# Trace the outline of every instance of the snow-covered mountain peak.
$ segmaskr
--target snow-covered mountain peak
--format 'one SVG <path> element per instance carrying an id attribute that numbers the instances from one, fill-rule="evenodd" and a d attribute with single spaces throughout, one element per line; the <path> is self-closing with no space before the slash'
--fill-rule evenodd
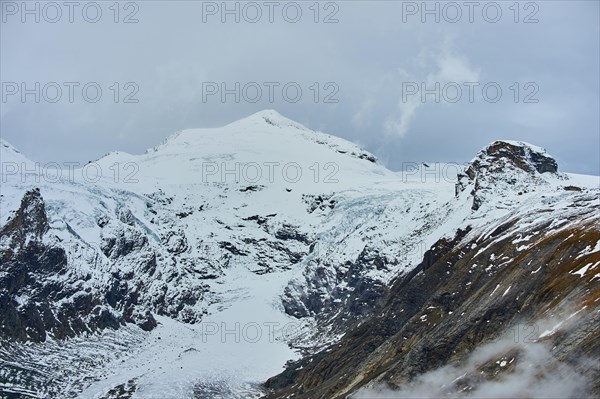
<path id="1" fill-rule="evenodd" d="M 539 178 L 544 174 L 545 179 L 558 176 L 558 165 L 555 159 L 548 154 L 544 149 L 525 142 L 505 140 L 498 140 L 490 144 L 480 151 L 476 156 L 468 165 L 465 172 L 469 179 L 482 181 L 488 179 L 495 181 L 503 181 L 527 178 Z"/>
<path id="2" fill-rule="evenodd" d="M 494 170 L 501 170 L 500 167 L 510 165 L 529 173 L 544 173 L 548 172 L 555 173 L 559 170 L 556 160 L 547 153 L 545 149 L 522 141 L 503 140 L 499 140 L 492 143 L 478 153 L 476 159 L 470 163 L 477 167 L 477 162 L 481 165 L 488 165 L 492 166 Z"/>
<path id="3" fill-rule="evenodd" d="M 293 127 L 297 129 L 309 131 L 311 130 L 303 125 L 282 115 L 278 112 L 272 109 L 267 109 L 255 113 L 232 123 L 226 126 L 233 126 L 240 125 L 246 127 L 263 125 L 263 127 L 269 126 L 282 128 L 289 127 Z"/>
<path id="4" fill-rule="evenodd" d="M 514 198 L 515 194 L 520 195 L 543 188 L 550 188 L 556 184 L 558 180 L 566 180 L 567 176 L 558 172 L 558 165 L 555 159 L 542 148 L 522 141 L 504 140 L 498 140 L 490 144 L 480 151 L 468 165 L 464 173 L 460 175 L 457 187 L 458 191 L 464 191 L 466 187 L 471 187 L 470 193 L 474 196 L 473 209 L 478 209 L 483 202 L 500 203 L 500 207 L 505 206 L 503 198 Z"/>
<path id="5" fill-rule="evenodd" d="M 252 184 L 271 185 L 289 185 L 291 181 L 296 186 L 305 185 L 306 190 L 324 190 L 316 186 L 327 182 L 327 191 L 332 190 L 332 182 L 339 182 L 345 187 L 357 184 L 357 176 L 364 176 L 366 181 L 371 181 L 375 177 L 394 177 L 393 173 L 377 163 L 376 157 L 353 143 L 338 137 L 312 130 L 271 110 L 265 110 L 218 128 L 187 129 L 174 134 L 157 146 L 141 155 L 132 155 L 124 153 L 112 153 L 97 162 L 108 168 L 117 163 L 124 165 L 134 162 L 139 172 L 138 176 L 148 178 L 144 181 L 168 181 L 174 183 L 224 183 L 248 181 Z M 255 182 L 254 175 L 259 175 Z M 336 190 L 342 188 L 337 184 Z"/>
<path id="6" fill-rule="evenodd" d="M 238 140 L 237 135 L 242 134 L 249 136 L 253 133 L 261 133 L 264 135 L 280 135 L 299 130 L 307 132 L 315 132 L 301 124 L 285 117 L 276 111 L 271 109 L 267 109 L 255 113 L 217 128 L 191 128 L 182 130 L 172 134 L 166 138 L 158 145 L 152 148 L 146 149 L 146 154 L 176 148 L 183 149 L 183 147 L 188 149 L 184 152 L 194 151 L 194 146 L 203 146 L 208 142 L 215 143 L 220 140 L 222 144 L 230 144 L 234 146 Z"/>

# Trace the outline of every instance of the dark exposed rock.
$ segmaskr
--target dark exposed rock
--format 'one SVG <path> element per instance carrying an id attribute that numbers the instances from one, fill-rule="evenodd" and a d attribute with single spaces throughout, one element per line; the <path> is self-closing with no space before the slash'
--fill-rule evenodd
<path id="1" fill-rule="evenodd" d="M 358 157 L 361 159 L 364 159 L 369 161 L 370 162 L 375 163 L 377 162 L 377 158 L 373 155 L 365 152 L 366 153 L 360 153 Z"/>
<path id="2" fill-rule="evenodd" d="M 124 317 L 125 321 L 136 324 L 145 331 L 150 331 L 156 327 L 157 323 L 151 312 L 149 310 L 145 310 L 141 312 L 138 311 L 136 307 L 131 306 L 126 309 L 124 313 Z"/>
<path id="3" fill-rule="evenodd" d="M 242 218 L 242 220 L 249 221 L 257 221 L 255 222 L 259 225 L 263 225 L 268 221 L 268 217 L 263 217 L 259 215 L 254 215 L 246 218 Z"/>
<path id="4" fill-rule="evenodd" d="M 147 236 L 132 226 L 110 223 L 111 229 L 103 229 L 102 233 L 100 246 L 103 253 L 108 257 L 112 259 L 115 259 L 123 257 L 135 251 L 139 251 L 147 245 L 148 241 Z"/>
<path id="5" fill-rule="evenodd" d="M 472 210 L 478 210 L 485 201 L 488 196 L 498 195 L 496 191 L 501 191 L 505 195 L 526 191 L 537 186 L 547 184 L 540 176 L 544 173 L 550 173 L 562 178 L 558 171 L 557 161 L 542 150 L 524 143 L 518 142 L 496 141 L 478 153 L 476 157 L 469 163 L 464 173 L 459 173 L 457 182 L 455 186 L 455 194 L 458 195 L 468 187 L 472 188 L 470 193 L 473 197 Z"/>
<path id="6" fill-rule="evenodd" d="M 301 242 L 305 244 L 310 244 L 310 240 L 307 235 L 298 231 L 297 227 L 288 224 L 284 224 L 280 229 L 275 232 L 275 238 L 282 240 L 293 240 Z"/>
<path id="7" fill-rule="evenodd" d="M 8 245 L 8 250 L 4 251 L 3 255 L 8 257 L 25 245 L 26 239 L 29 236 L 35 239 L 40 239 L 49 229 L 44 202 L 40 194 L 40 190 L 36 188 L 25 193 L 19 208 L 12 219 L 4 226 L 0 232 L 3 241 L 8 240 L 12 240 Z M 3 256 L 2 260 L 5 261 Z"/>
<path id="8" fill-rule="evenodd" d="M 496 141 L 480 152 L 474 160 L 470 162 L 465 172 L 466 175 L 469 179 L 474 180 L 481 175 L 497 174 L 499 176 L 505 175 L 508 169 L 512 168 L 520 170 L 528 174 L 541 173 L 558 173 L 558 166 L 556 160 L 547 154 L 538 151 L 525 144 L 500 141 Z"/>
<path id="9" fill-rule="evenodd" d="M 137 389 L 136 380 L 135 378 L 130 380 L 126 384 L 121 384 L 109 390 L 106 394 L 102 399 L 128 399 L 132 398 Z"/>
<path id="10" fill-rule="evenodd" d="M 323 195 L 313 195 L 303 194 L 302 197 L 304 202 L 308 205 L 307 209 L 308 213 L 313 213 L 316 209 L 320 209 L 321 211 L 325 211 L 334 208 L 336 203 L 335 199 L 331 198 L 335 195 L 333 193 L 327 195 L 321 194 Z"/>
<path id="11" fill-rule="evenodd" d="M 569 191 L 581 192 L 582 190 L 581 188 L 576 186 L 570 185 L 564 187 L 564 190 Z"/>
<path id="12" fill-rule="evenodd" d="M 525 145 L 518 145 L 503 141 L 496 141 L 490 145 L 484 150 L 487 156 L 491 158 L 493 163 L 500 163 L 499 160 L 502 159 L 510 160 L 514 165 L 527 172 L 537 171 L 539 173 L 543 173 L 548 172 L 555 173 L 559 170 L 556 161 L 551 157 L 546 154 L 536 151 Z"/>
<path id="13" fill-rule="evenodd" d="M 310 316 L 316 317 L 322 325 L 326 325 L 341 333 L 356 322 L 371 314 L 373 310 L 379 306 L 389 289 L 379 282 L 368 277 L 368 272 L 372 270 L 387 270 L 390 266 L 394 266 L 396 261 L 391 261 L 366 246 L 353 263 L 349 261 L 345 264 L 335 268 L 327 264 L 312 264 L 305 270 L 303 283 L 309 288 L 303 289 L 293 284 L 285 288 L 282 300 L 286 313 L 298 318 Z M 335 321 L 330 320 L 332 313 L 337 315 Z M 312 251 L 315 251 L 315 243 L 311 243 Z"/>
<path id="14" fill-rule="evenodd" d="M 189 247 L 187 239 L 184 232 L 180 230 L 181 231 L 170 231 L 164 239 L 164 243 L 166 247 L 167 251 L 175 255 L 180 254 L 188 250 Z"/>
<path id="15" fill-rule="evenodd" d="M 44 202 L 39 190 L 35 189 L 26 193 L 13 219 L 7 223 L 0 234 L 0 241 L 7 244 L 1 251 L 2 264 L 0 268 L 3 273 L 0 279 L 0 336 L 4 339 L 23 341 L 30 340 L 38 342 L 45 341 L 48 333 L 52 333 L 57 339 L 73 336 L 82 332 L 118 325 L 118 320 L 111 314 L 105 314 L 100 317 L 89 317 L 100 301 L 91 294 L 80 292 L 74 282 L 68 279 L 67 257 L 64 249 L 59 246 L 57 240 L 50 238 L 47 244 L 42 240 L 49 230 Z M 52 276 L 65 275 L 64 282 L 55 282 Z M 55 301 L 62 301 L 61 306 L 56 306 Z"/>
<path id="16" fill-rule="evenodd" d="M 176 215 L 179 219 L 184 218 L 189 216 L 193 214 L 193 211 L 190 210 L 190 211 L 177 212 Z M 202 208 L 198 209 L 201 210 L 202 210 Z"/>
<path id="17" fill-rule="evenodd" d="M 219 247 L 228 251 L 229 252 L 234 255 L 241 256 L 245 256 L 248 254 L 242 250 L 238 249 L 235 245 L 230 242 L 222 241 L 223 242 L 219 242 Z"/>
<path id="18" fill-rule="evenodd" d="M 251 185 L 249 186 L 244 187 L 238 190 L 241 192 L 254 192 L 262 190 L 265 187 L 261 185 Z"/>
<path id="19" fill-rule="evenodd" d="M 140 288 L 127 282 L 133 278 L 133 272 L 116 272 L 111 283 L 104 292 L 88 288 L 82 290 L 81 277 L 70 270 L 67 254 L 56 237 L 49 230 L 44 202 L 38 189 L 27 192 L 13 218 L 4 227 L 0 233 L 0 256 L 2 260 L 0 267 L 0 337 L 13 341 L 45 341 L 50 333 L 56 340 L 108 328 L 118 329 L 124 322 L 132 322 L 147 330 L 154 328 L 157 324 L 151 313 L 138 305 Z M 134 218 L 130 212 L 122 211 L 119 215 L 121 223 L 109 220 L 106 216 L 98 218 L 99 225 L 104 226 L 101 247 L 106 256 L 116 260 L 126 257 L 135 250 L 138 254 L 139 268 L 150 276 L 154 273 L 157 265 L 155 253 L 147 250 L 147 238 L 134 227 Z"/>
<path id="20" fill-rule="evenodd" d="M 135 223 L 135 218 L 131 211 L 127 208 L 123 207 L 120 207 L 117 211 L 117 218 L 123 223 L 127 225 L 133 226 Z"/>
<path id="21" fill-rule="evenodd" d="M 101 215 L 97 220 L 97 225 L 102 228 L 106 226 L 109 223 L 110 219 L 110 218 L 105 215 Z"/>

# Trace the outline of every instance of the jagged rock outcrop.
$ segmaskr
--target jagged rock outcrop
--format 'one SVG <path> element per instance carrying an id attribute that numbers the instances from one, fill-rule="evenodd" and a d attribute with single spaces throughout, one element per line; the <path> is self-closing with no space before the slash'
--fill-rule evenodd
<path id="1" fill-rule="evenodd" d="M 556 160 L 547 154 L 543 149 L 524 142 L 506 141 L 495 141 L 478 154 L 467 169 L 466 174 L 473 178 L 482 173 L 495 173 L 504 174 L 513 168 L 518 168 L 529 174 L 538 173 L 558 173 L 558 166 Z"/>
<path id="2" fill-rule="evenodd" d="M 496 141 L 480 151 L 477 155 L 468 165 L 464 173 L 459 174 L 456 189 L 457 194 L 469 187 L 473 200 L 472 210 L 478 210 L 487 197 L 503 195 L 521 195 L 538 187 L 549 185 L 548 179 L 564 179 L 563 175 L 559 174 L 557 161 L 547 154 L 545 150 L 527 143 L 516 141 Z"/>
<path id="3" fill-rule="evenodd" d="M 44 201 L 38 188 L 25 193 L 20 206 L 11 220 L 5 225 L 0 233 L 0 257 L 2 261 L 0 268 L 0 335 L 3 340 L 12 340 L 41 342 L 46 340 L 48 333 L 59 339 L 90 331 L 109 327 L 118 328 L 121 322 L 120 317 L 102 305 L 103 301 L 69 271 L 67 256 L 58 239 L 51 235 L 47 235 L 49 228 Z"/>

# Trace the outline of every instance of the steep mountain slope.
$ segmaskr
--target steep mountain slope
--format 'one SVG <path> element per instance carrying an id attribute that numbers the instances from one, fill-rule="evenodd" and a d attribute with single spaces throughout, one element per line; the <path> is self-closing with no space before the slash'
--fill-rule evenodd
<path id="1" fill-rule="evenodd" d="M 377 379 L 398 385 L 420 373 L 465 355 L 490 337 L 486 329 L 454 355 L 441 351 L 425 356 L 419 348 L 434 339 L 455 340 L 455 334 L 472 334 L 481 322 L 467 323 L 446 336 L 438 319 L 459 324 L 458 308 L 474 301 L 464 313 L 479 321 L 488 308 L 493 315 L 516 309 L 535 320 L 563 309 L 564 302 L 552 302 L 542 293 L 552 285 L 535 277 L 547 274 L 560 283 L 559 294 L 573 302 L 596 290 L 598 179 L 560 174 L 555 161 L 541 149 L 525 143 L 502 141 L 488 146 L 456 177 L 456 168 L 425 166 L 407 173 L 394 173 L 377 163 L 375 157 L 349 142 L 307 128 L 272 111 L 264 111 L 218 129 L 196 129 L 179 132 L 140 156 L 114 152 L 81 168 L 56 169 L 31 162 L 6 142 L 1 144 L 2 184 L 0 195 L 0 302 L 0 359 L 0 391 L 4 397 L 250 397 L 264 395 L 344 396 Z M 560 348 L 567 361 L 579 351 L 598 353 L 589 333 Z M 407 335 L 413 336 L 407 352 L 386 352 L 383 345 L 395 346 Z M 533 272 L 544 261 L 548 266 L 533 274 L 510 272 L 527 260 Z M 517 320 L 505 314 L 484 319 L 497 327 Z M 493 286 L 501 291 L 507 285 L 507 299 L 483 295 Z M 298 360 L 264 387 L 259 384 L 279 372 L 288 359 Z M 560 244 L 568 226 L 573 224 L 574 243 Z M 455 317 L 434 316 L 429 306 L 441 307 Z M 565 252 L 563 258 L 552 260 L 555 247 Z M 517 305 L 504 302 L 523 291 Z M 590 303 L 581 317 L 598 311 Z M 412 368 L 390 365 L 406 361 Z M 414 317 L 419 328 L 409 326 Z"/>
<path id="2" fill-rule="evenodd" d="M 383 301 L 371 309 L 371 317 L 351 325 L 342 339 L 289 366 L 285 372 L 266 383 L 273 390 L 269 397 L 329 398 L 346 397 L 522 397 L 591 397 L 600 393 L 599 336 L 600 307 L 600 202 L 598 188 L 586 190 L 576 186 L 558 187 L 552 183 L 570 181 L 568 176 L 557 173 L 556 162 L 542 150 L 525 143 L 503 141 L 491 144 L 471 162 L 457 184 L 458 197 L 471 197 L 473 213 L 462 222 L 454 236 L 443 237 L 432 246 L 415 269 L 394 279 Z"/>

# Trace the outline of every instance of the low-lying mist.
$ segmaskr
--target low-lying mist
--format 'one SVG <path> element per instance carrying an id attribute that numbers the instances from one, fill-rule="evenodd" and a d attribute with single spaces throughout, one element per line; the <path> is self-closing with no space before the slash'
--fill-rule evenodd
<path id="1" fill-rule="evenodd" d="M 472 352 L 465 361 L 457 365 L 448 365 L 425 373 L 399 389 L 392 389 L 384 384 L 372 385 L 352 395 L 352 399 L 430 398 L 435 397 L 460 398 L 582 398 L 589 397 L 588 388 L 591 381 L 573 366 L 559 361 L 552 355 L 550 343 L 531 339 L 516 339 L 513 333 L 505 333 L 500 339 L 483 345 Z M 581 359 L 578 365 L 583 369 L 598 368 L 598 362 L 588 359 Z"/>

